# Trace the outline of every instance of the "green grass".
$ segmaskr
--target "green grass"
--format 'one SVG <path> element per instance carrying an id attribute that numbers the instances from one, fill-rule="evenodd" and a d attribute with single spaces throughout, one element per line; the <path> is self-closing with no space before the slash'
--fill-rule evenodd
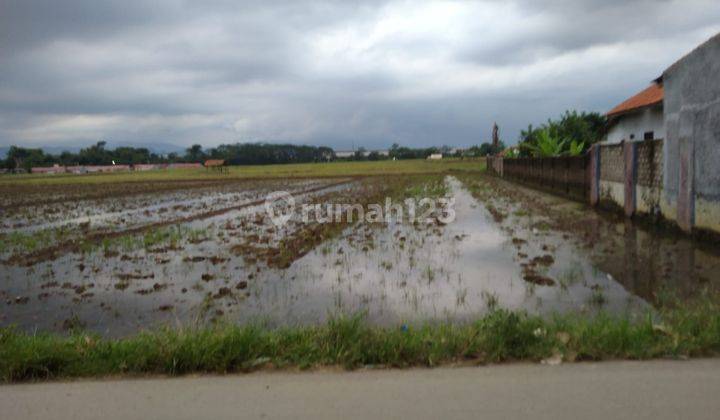
<path id="1" fill-rule="evenodd" d="M 446 196 L 449 191 L 445 181 L 444 177 L 435 177 L 427 179 L 426 182 L 414 184 L 407 189 L 406 194 L 408 197 L 419 198 L 437 198 Z"/>
<path id="2" fill-rule="evenodd" d="M 309 368 L 321 366 L 342 366 L 349 369 L 366 366 L 393 367 L 433 366 L 450 363 L 493 363 L 511 361 L 536 361 L 560 354 L 566 361 L 617 359 L 645 359 L 667 357 L 716 356 L 720 350 L 720 313 L 716 299 L 705 299 L 701 302 L 663 311 L 661 324 L 649 315 L 635 320 L 607 315 L 588 317 L 576 315 L 557 316 L 549 319 L 501 310 L 494 311 L 473 323 L 457 325 L 438 323 L 410 327 L 384 328 L 369 326 L 362 315 L 331 319 L 324 326 L 268 329 L 257 326 L 219 325 L 207 328 L 171 329 L 143 333 L 124 339 L 103 339 L 77 331 L 69 336 L 21 333 L 10 328 L 0 329 L 0 378 L 7 382 L 42 379 L 120 375 L 211 373 L 244 372 L 264 368 Z"/>
<path id="3" fill-rule="evenodd" d="M 195 243 L 204 240 L 206 236 L 205 230 L 193 229 L 179 225 L 152 229 L 140 235 L 136 234 L 130 234 L 112 238 L 106 238 L 98 242 L 77 236 L 76 240 L 80 245 L 80 249 L 85 252 L 91 252 L 100 249 L 106 252 L 120 250 L 127 252 L 143 248 L 148 249 L 162 245 L 176 246 L 180 242 L 184 240 Z M 19 253 L 30 253 L 72 238 L 71 233 L 67 228 L 62 227 L 29 232 L 13 231 L 6 235 L 0 235 L 0 254 L 12 252 Z"/>
<path id="4" fill-rule="evenodd" d="M 70 232 L 65 228 L 61 227 L 27 232 L 16 230 L 0 236 L 0 254 L 2 253 L 21 250 L 27 252 L 32 252 L 45 246 L 50 243 L 64 239 Z"/>
<path id="5" fill-rule="evenodd" d="M 219 174 L 201 169 L 184 169 L 78 175 L 74 174 L 49 175 L 45 174 L 9 175 L 0 175 L 0 185 L 14 185 L 92 184 L 157 181 L 185 181 L 194 180 L 275 178 L 364 176 L 369 175 L 394 175 L 432 173 L 442 173 L 450 171 L 477 171 L 485 169 L 485 159 L 444 159 L 440 161 L 429 161 L 423 160 L 340 162 L 271 165 L 231 166 L 228 174 Z"/>

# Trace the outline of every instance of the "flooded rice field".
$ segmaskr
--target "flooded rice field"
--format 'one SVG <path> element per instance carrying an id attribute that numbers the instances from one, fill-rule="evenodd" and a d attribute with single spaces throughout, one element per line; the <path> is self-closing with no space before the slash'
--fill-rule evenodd
<path id="1" fill-rule="evenodd" d="M 316 324 L 340 313 L 366 312 L 369 322 L 381 325 L 434 321 L 467 322 L 497 307 L 546 315 L 571 312 L 591 315 L 600 312 L 645 315 L 669 296 L 688 297 L 720 282 L 720 250 L 713 244 L 694 242 L 682 236 L 641 227 L 612 215 L 597 213 L 579 204 L 482 175 L 450 176 L 408 176 L 305 180 L 243 181 L 162 186 L 116 186 L 100 191 L 95 188 L 30 192 L 26 195 L 4 195 L 0 228 L 0 326 L 14 325 L 25 331 L 67 331 L 78 327 L 109 336 L 121 336 L 161 326 L 203 325 L 214 322 L 258 322 L 274 325 Z M 392 220 L 386 223 L 346 222 L 322 223 L 321 215 L 301 215 L 300 204 L 346 203 L 363 205 L 403 199 L 442 196 L 452 199 L 452 206 L 429 213 L 427 221 Z M 288 191 L 297 202 L 287 223 L 277 226 L 266 213 L 265 196 L 275 191 Z M 440 216 L 452 211 L 455 218 L 446 224 Z"/>

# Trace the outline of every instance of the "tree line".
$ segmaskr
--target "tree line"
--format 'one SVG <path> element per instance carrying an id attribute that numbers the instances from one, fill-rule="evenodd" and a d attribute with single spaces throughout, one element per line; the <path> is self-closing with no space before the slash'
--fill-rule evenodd
<path id="1" fill-rule="evenodd" d="M 201 145 L 195 144 L 185 150 L 185 154 L 171 153 L 165 155 L 151 152 L 148 148 L 124 147 L 109 149 L 103 140 L 76 153 L 67 151 L 54 155 L 37 148 L 10 147 L 4 161 L 0 161 L 0 166 L 10 170 L 23 169 L 29 171 L 31 167 L 59 165 L 63 166 L 161 163 L 202 162 L 207 159 L 224 159 L 228 164 L 236 165 L 325 162 L 339 159 L 330 147 L 286 144 L 248 143 L 225 144 L 205 150 Z M 604 138 L 606 127 L 606 119 L 602 114 L 571 111 L 567 111 L 557 119 L 551 119 L 537 127 L 530 126 L 521 132 L 518 147 L 512 149 L 512 156 L 545 156 L 578 155 L 586 152 L 589 147 Z M 445 156 L 464 157 L 478 157 L 499 154 L 507 148 L 501 140 L 496 147 L 487 142 L 464 149 L 454 150 L 448 146 L 420 148 L 412 148 L 393 144 L 386 155 L 375 151 L 368 152 L 360 147 L 352 156 L 341 158 L 345 160 L 422 159 L 436 153 L 441 153 Z"/>
<path id="2" fill-rule="evenodd" d="M 6 169 L 12 170 L 19 169 L 29 170 L 33 167 L 51 166 L 57 164 L 63 166 L 90 165 L 110 165 L 114 163 L 119 164 L 160 163 L 172 162 L 167 157 L 151 152 L 146 148 L 121 147 L 111 150 L 106 148 L 106 142 L 101 141 L 96 144 L 82 149 L 76 153 L 64 151 L 56 155 L 44 152 L 42 149 L 11 146 L 2 165 Z"/>
<path id="3" fill-rule="evenodd" d="M 123 165 L 169 163 L 201 163 L 208 159 L 222 159 L 231 165 L 253 165 L 320 162 L 339 160 L 423 159 L 434 153 L 452 154 L 449 146 L 422 148 L 409 148 L 393 144 L 388 154 L 381 154 L 376 151 L 368 152 L 362 147 L 349 157 L 338 158 L 331 147 L 283 144 L 249 143 L 225 144 L 205 150 L 200 144 L 195 144 L 185 150 L 185 154 L 171 153 L 165 155 L 151 152 L 148 148 L 139 147 L 119 147 L 112 149 L 106 148 L 106 142 L 102 141 L 83 149 L 76 153 L 67 151 L 57 154 L 46 153 L 42 149 L 10 146 L 5 159 L 0 164 L 4 169 L 29 171 L 33 167 L 45 167 L 57 164 L 62 166 L 93 165 Z M 493 152 L 484 145 L 472 147 L 465 152 L 465 156 L 481 156 Z M 456 156 L 463 155 L 459 151 Z"/>
<path id="4" fill-rule="evenodd" d="M 51 166 L 57 164 L 62 166 L 122 164 L 126 165 L 166 163 L 200 163 L 208 159 L 223 159 L 232 165 L 318 162 L 334 160 L 335 156 L 332 148 L 300 145 L 255 143 L 249 144 L 230 144 L 204 150 L 201 145 L 196 144 L 186 149 L 185 154 L 171 153 L 166 155 L 151 152 L 147 147 L 119 147 L 112 149 L 106 148 L 106 142 L 101 141 L 96 144 L 82 149 L 76 153 L 65 151 L 59 154 L 46 153 L 42 149 L 11 146 L 1 166 L 10 170 L 22 169 L 28 171 L 33 167 Z"/>

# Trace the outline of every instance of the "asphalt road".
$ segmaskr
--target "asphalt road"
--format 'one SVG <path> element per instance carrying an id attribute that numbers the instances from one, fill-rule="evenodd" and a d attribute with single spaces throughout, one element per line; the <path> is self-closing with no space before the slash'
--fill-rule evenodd
<path id="1" fill-rule="evenodd" d="M 336 419 L 400 418 L 407 419 L 529 418 L 565 419 L 636 418 L 659 419 L 720 419 L 720 359 L 714 360 L 588 363 L 553 366 L 518 364 L 504 366 L 346 372 L 280 373 L 257 373 L 246 375 L 94 381 L 58 382 L 0 386 L 0 419 L 156 419 L 293 418 Z"/>

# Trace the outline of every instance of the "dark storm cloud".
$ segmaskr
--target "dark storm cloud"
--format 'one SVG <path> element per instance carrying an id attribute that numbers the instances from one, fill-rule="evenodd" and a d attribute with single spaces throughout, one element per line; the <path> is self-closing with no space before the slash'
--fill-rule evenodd
<path id="1" fill-rule="evenodd" d="M 53 145 L 109 139 L 120 142 L 153 142 L 186 145 L 196 141 L 208 145 L 234 141 L 288 141 L 345 147 L 385 147 L 394 142 L 410 145 L 470 145 L 487 139 L 492 121 L 499 122 L 504 137 L 512 142 L 520 129 L 571 108 L 604 111 L 651 80 L 678 57 L 720 29 L 720 7 L 710 1 L 496 1 L 447 3 L 390 1 L 354 2 L 332 1 L 184 1 L 0 0 L 0 144 Z"/>
<path id="2" fill-rule="evenodd" d="M 524 11 L 525 18 L 500 40 L 485 44 L 479 35 L 479 41 L 460 53 L 459 57 L 481 63 L 489 61 L 496 64 L 505 64 L 530 62 L 565 53 L 589 48 L 593 46 L 644 41 L 660 41 L 681 36 L 699 28 L 716 26 L 720 18 L 720 7 L 715 4 L 701 1 L 675 2 L 667 0 L 604 1 L 586 0 L 572 1 L 552 0 L 524 1 L 516 3 L 517 9 Z"/>
<path id="3" fill-rule="evenodd" d="M 126 30 L 130 27 L 161 23 L 173 18 L 177 10 L 170 3 L 162 0 L 142 1 L 41 0 L 1 0 L 0 5 L 0 47 L 4 53 L 33 47 L 59 39 L 95 39 L 104 38 Z"/>

